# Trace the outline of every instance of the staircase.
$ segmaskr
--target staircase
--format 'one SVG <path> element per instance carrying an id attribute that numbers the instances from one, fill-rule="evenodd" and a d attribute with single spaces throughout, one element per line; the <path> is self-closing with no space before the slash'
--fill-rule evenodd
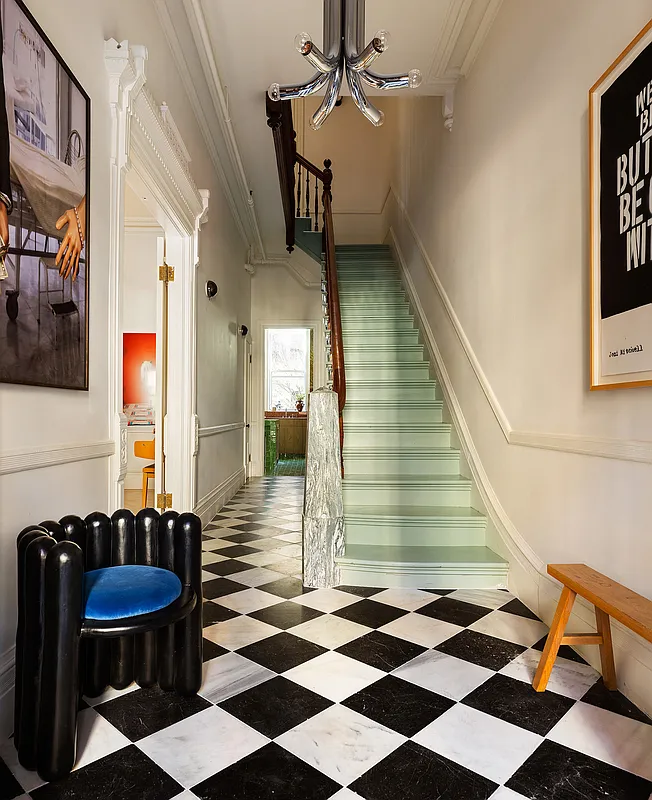
<path id="1" fill-rule="evenodd" d="M 484 588 L 506 586 L 508 563 L 485 545 L 487 519 L 471 506 L 472 481 L 460 475 L 460 453 L 451 447 L 451 425 L 443 421 L 444 407 L 438 395 L 401 280 L 388 246 L 342 246 L 336 249 L 348 398 L 344 412 L 344 477 L 343 488 L 346 534 L 346 553 L 338 559 L 343 584 L 365 586 L 408 586 L 422 588 Z"/>

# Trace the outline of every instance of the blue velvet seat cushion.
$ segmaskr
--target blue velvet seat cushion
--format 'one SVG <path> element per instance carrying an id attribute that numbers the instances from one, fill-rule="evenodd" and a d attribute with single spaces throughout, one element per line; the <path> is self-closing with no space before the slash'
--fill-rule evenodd
<path id="1" fill-rule="evenodd" d="M 131 617 L 157 611 L 167 606 L 180 596 L 182 587 L 179 577 L 171 571 L 155 567 L 135 565 L 125 565 L 93 570 L 84 574 L 84 615 L 85 619 L 104 620 L 112 620 Z"/>

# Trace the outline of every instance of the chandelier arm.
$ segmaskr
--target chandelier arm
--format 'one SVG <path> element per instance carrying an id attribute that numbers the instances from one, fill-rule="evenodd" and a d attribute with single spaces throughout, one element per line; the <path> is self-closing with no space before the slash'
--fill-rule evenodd
<path id="1" fill-rule="evenodd" d="M 342 4 L 341 0 L 324 0 L 324 21 L 323 25 L 324 31 L 323 48 L 323 52 L 327 58 L 341 58 L 342 40 Z"/>
<path id="2" fill-rule="evenodd" d="M 351 69 L 357 72 L 361 72 L 369 67 L 384 51 L 379 38 L 375 37 L 360 53 L 357 57 L 347 60 L 347 66 Z"/>
<path id="3" fill-rule="evenodd" d="M 360 111 L 374 126 L 378 127 L 383 124 L 384 118 L 384 114 L 371 103 L 365 94 L 359 74 L 352 70 L 347 68 L 347 78 L 354 102 Z"/>
<path id="4" fill-rule="evenodd" d="M 310 125 L 313 130 L 319 130 L 333 110 L 340 94 L 343 77 L 344 67 L 340 61 L 335 71 L 331 74 L 325 96 L 321 104 L 311 119 Z"/>
<path id="5" fill-rule="evenodd" d="M 363 70 L 359 72 L 360 77 L 370 86 L 375 89 L 382 90 L 389 90 L 406 88 L 410 88 L 410 78 L 409 74 L 397 75 L 380 75 L 370 71 Z"/>
<path id="6" fill-rule="evenodd" d="M 287 100 L 307 96 L 313 94 L 321 89 L 327 82 L 331 73 L 316 73 L 309 81 L 303 84 L 279 86 L 278 84 L 273 84 L 269 87 L 268 94 L 272 100 Z"/>
<path id="7" fill-rule="evenodd" d="M 306 51 L 302 54 L 305 60 L 321 73 L 330 73 L 335 70 L 340 60 L 339 56 L 327 57 L 312 41 Z"/>
<path id="8" fill-rule="evenodd" d="M 360 53 L 364 48 L 366 21 L 366 0 L 357 0 L 356 38 L 356 52 Z"/>
<path id="9" fill-rule="evenodd" d="M 345 11 L 344 28 L 343 34 L 344 38 L 344 51 L 347 62 L 355 60 L 358 56 L 359 50 L 358 40 L 360 38 L 358 34 L 359 14 L 359 7 L 361 0 L 344 0 Z"/>

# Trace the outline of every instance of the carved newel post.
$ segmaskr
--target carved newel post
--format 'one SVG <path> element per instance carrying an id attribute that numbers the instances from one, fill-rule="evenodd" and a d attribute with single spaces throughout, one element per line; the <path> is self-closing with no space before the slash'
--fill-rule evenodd
<path id="1" fill-rule="evenodd" d="M 339 569 L 334 559 L 344 553 L 344 530 L 338 397 L 336 393 L 326 389 L 319 389 L 309 394 L 308 415 L 305 498 L 303 520 L 303 580 L 305 586 L 313 588 L 331 588 L 340 584 Z"/>

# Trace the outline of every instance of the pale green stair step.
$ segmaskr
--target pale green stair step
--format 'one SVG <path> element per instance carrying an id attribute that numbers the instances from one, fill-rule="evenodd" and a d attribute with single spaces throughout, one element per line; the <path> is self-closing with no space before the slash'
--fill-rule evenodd
<path id="1" fill-rule="evenodd" d="M 395 362 L 375 363 L 354 361 L 347 358 L 345 354 L 346 375 L 358 380 L 370 380 L 383 381 L 387 379 L 403 379 L 407 380 L 428 379 L 430 372 L 428 362 Z"/>
<path id="2" fill-rule="evenodd" d="M 354 544 L 347 544 L 344 555 L 336 559 L 341 571 L 341 581 L 343 585 L 375 587 L 393 587 L 398 586 L 447 589 L 456 588 L 502 588 L 507 586 L 508 563 L 486 546 L 393 546 Z"/>
<path id="3" fill-rule="evenodd" d="M 346 471 L 342 484 L 345 517 L 349 506 L 374 506 L 379 504 L 402 505 L 470 507 L 472 481 L 457 475 L 385 475 L 347 476 Z"/>
<path id="4" fill-rule="evenodd" d="M 419 331 L 415 328 L 402 330 L 394 330 L 372 331 L 368 330 L 356 331 L 343 330 L 343 338 L 345 353 L 354 352 L 360 349 L 366 349 L 381 347 L 385 349 L 396 346 L 401 348 L 405 345 L 419 345 Z"/>
<path id="5" fill-rule="evenodd" d="M 404 505 L 347 506 L 345 515 L 346 537 L 347 544 L 357 544 L 391 546 L 399 544 L 403 546 L 484 546 L 487 522 L 486 517 L 473 508 L 442 506 Z"/>
<path id="6" fill-rule="evenodd" d="M 344 335 L 361 333 L 386 332 L 409 330 L 414 330 L 414 319 L 412 315 L 406 315 L 399 317 L 391 317 L 386 315 L 370 314 L 362 314 L 346 319 L 342 314 L 342 327 Z"/>
<path id="7" fill-rule="evenodd" d="M 344 426 L 346 443 L 352 447 L 370 447 L 381 444 L 389 448 L 422 446 L 429 447 L 450 447 L 451 426 L 447 423 L 428 423 L 415 426 L 405 422 L 393 423 L 345 422 Z"/>
<path id="8" fill-rule="evenodd" d="M 323 241 L 321 232 L 316 232 L 313 230 L 314 224 L 314 218 L 300 217 L 295 220 L 295 244 L 317 262 L 321 264 L 322 256 L 322 245 Z"/>
<path id="9" fill-rule="evenodd" d="M 398 378 L 393 380 L 385 379 L 381 387 L 376 380 L 355 379 L 352 375 L 347 374 L 347 404 L 354 401 L 372 401 L 376 399 L 401 399 L 407 401 L 418 400 L 416 401 L 435 399 L 436 389 L 436 383 L 433 379 L 405 380 Z"/>
<path id="10" fill-rule="evenodd" d="M 383 447 L 381 443 L 370 447 L 360 447 L 350 446 L 345 439 L 344 456 L 347 477 L 371 477 L 397 473 L 402 476 L 420 476 L 425 474 L 458 475 L 460 468 L 459 451 L 448 447 L 427 447 L 421 446 L 409 447 L 402 445 L 399 450 L 395 447 Z"/>
<path id="11" fill-rule="evenodd" d="M 383 398 L 380 392 L 375 400 L 363 401 L 349 399 L 344 410 L 344 422 L 370 423 L 387 422 L 395 423 L 406 422 L 424 424 L 433 422 L 442 423 L 443 405 L 442 400 L 406 401 L 400 398 Z"/>
<path id="12" fill-rule="evenodd" d="M 367 347 L 357 347 L 349 346 L 347 353 L 347 362 L 352 364 L 361 363 L 368 364 L 385 362 L 390 363 L 402 362 L 403 363 L 424 363 L 424 354 L 423 345 L 417 344 L 398 345 L 394 344 L 391 348 Z"/>

